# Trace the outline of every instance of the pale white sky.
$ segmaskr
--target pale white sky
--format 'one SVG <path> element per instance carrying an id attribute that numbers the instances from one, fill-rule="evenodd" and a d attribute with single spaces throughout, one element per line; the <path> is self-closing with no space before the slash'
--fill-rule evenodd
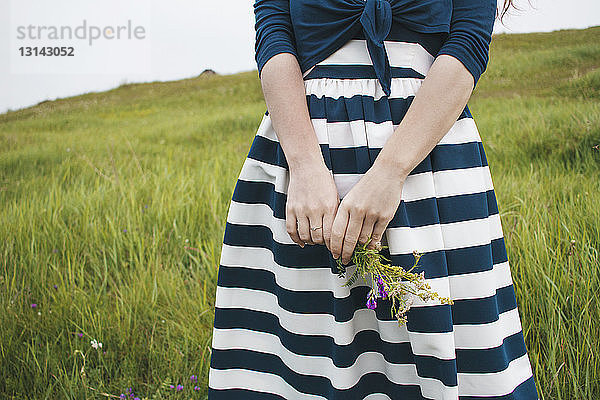
<path id="1" fill-rule="evenodd" d="M 55 0 L 48 2 L 41 0 L 2 0 L 0 6 L 0 113 L 33 105 L 42 100 L 66 97 L 92 91 L 104 91 L 115 87 L 124 82 L 137 82 L 175 80 L 195 76 L 208 67 L 221 74 L 229 74 L 256 69 L 254 57 L 254 27 L 253 0 L 221 0 L 217 2 L 182 0 L 161 1 L 153 0 Z M 594 0 L 517 0 L 516 4 L 524 11 L 513 11 L 505 19 L 505 27 L 497 21 L 494 32 L 537 32 L 600 25 L 600 1 Z M 88 26 L 94 25 L 101 29 L 128 24 L 143 28 L 143 39 L 97 40 L 90 47 L 86 41 L 68 40 L 26 40 L 17 37 L 18 26 L 32 25 L 79 27 L 84 19 Z M 27 57 L 20 54 L 19 46 L 74 46 L 75 57 Z"/>

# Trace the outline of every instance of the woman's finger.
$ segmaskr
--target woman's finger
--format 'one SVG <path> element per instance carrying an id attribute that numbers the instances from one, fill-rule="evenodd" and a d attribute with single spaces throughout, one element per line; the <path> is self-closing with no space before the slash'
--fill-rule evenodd
<path id="1" fill-rule="evenodd" d="M 327 212 L 324 214 L 323 219 L 323 230 L 322 228 L 324 242 L 330 252 L 331 250 L 331 242 L 332 230 L 332 226 L 334 219 L 337 210 L 334 210 L 333 213 Z"/>
<path id="2" fill-rule="evenodd" d="M 330 250 L 332 254 L 334 259 L 338 259 L 341 254 L 343 241 L 348 221 L 349 215 L 348 211 L 346 207 L 342 206 L 343 207 L 339 207 L 334 219 L 331 229 Z"/>
<path id="3" fill-rule="evenodd" d="M 342 258 L 342 263 L 346 264 L 350 261 L 360 234 L 365 214 L 358 212 L 351 212 L 347 228 L 344 237 L 343 241 Z"/>
<path id="4" fill-rule="evenodd" d="M 378 248 L 381 244 L 381 240 L 384 232 L 390 220 L 378 218 L 373 229 L 372 240 L 367 247 L 370 249 Z"/>
<path id="5" fill-rule="evenodd" d="M 311 239 L 310 230 L 309 226 L 310 226 L 308 217 L 304 216 L 300 217 L 300 216 L 297 217 L 298 225 L 298 233 L 303 243 L 310 244 L 314 244 Z"/>
<path id="6" fill-rule="evenodd" d="M 369 239 L 373 233 L 374 226 L 377 219 L 371 214 L 367 214 L 363 223 L 361 232 L 359 236 L 358 242 L 362 245 L 364 245 Z"/>
<path id="7" fill-rule="evenodd" d="M 303 241 L 302 243 L 301 239 L 298 234 L 297 227 L 297 220 L 295 215 L 293 212 L 289 211 L 286 216 L 286 229 L 289 235 L 293 241 L 297 244 L 301 246 L 303 246 Z"/>
<path id="8" fill-rule="evenodd" d="M 314 244 L 323 244 L 323 216 L 322 214 L 316 217 L 309 218 L 310 222 L 310 231 L 311 239 Z M 313 228 L 319 228 L 314 230 Z"/>

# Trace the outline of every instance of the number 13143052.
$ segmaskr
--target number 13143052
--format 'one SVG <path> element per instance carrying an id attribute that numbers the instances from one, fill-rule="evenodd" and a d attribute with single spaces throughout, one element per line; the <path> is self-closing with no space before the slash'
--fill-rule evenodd
<path id="1" fill-rule="evenodd" d="M 74 47 L 43 46 L 45 47 L 19 47 L 19 51 L 20 55 L 25 57 L 38 56 L 75 56 Z"/>

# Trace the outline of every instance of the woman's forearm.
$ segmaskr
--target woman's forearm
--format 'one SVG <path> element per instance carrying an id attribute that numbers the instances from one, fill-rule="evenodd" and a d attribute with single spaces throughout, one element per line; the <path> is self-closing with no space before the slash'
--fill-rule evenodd
<path id="1" fill-rule="evenodd" d="M 460 61 L 451 56 L 442 54 L 435 59 L 404 117 L 394 132 L 387 141 L 375 161 L 374 165 L 403 179 L 428 155 L 450 129 L 465 107 L 474 87 L 474 78 Z"/>
<path id="2" fill-rule="evenodd" d="M 314 130 L 307 107 L 305 87 L 300 67 L 294 55 L 290 53 L 281 53 L 274 56 L 265 64 L 261 74 L 261 83 L 264 96 L 273 127 L 276 133 L 290 169 L 294 169 L 314 163 L 324 162 L 317 137 Z"/>

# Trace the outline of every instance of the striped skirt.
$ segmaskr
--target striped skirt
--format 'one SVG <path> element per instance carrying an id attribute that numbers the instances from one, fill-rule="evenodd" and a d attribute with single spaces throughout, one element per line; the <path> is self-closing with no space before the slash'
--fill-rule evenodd
<path id="1" fill-rule="evenodd" d="M 422 253 L 416 272 L 424 271 L 428 284 L 441 296 L 453 298 L 454 305 L 416 299 L 407 315 L 408 323 L 401 328 L 391 314 L 390 300 L 379 300 L 376 310 L 367 308 L 366 299 L 372 283 L 359 279 L 350 287 L 341 287 L 357 266 L 347 265 L 346 279 L 338 277 L 332 255 L 325 245 L 296 246 L 286 231 L 285 217 L 288 165 L 267 111 L 262 119 L 240 173 L 228 211 L 218 275 L 208 393 L 209 400 L 234 399 L 328 399 L 332 400 L 427 399 L 539 399 L 524 341 L 494 189 L 479 132 L 467 106 L 433 151 L 407 176 L 399 206 L 382 239 L 383 253 L 395 265 L 409 267 L 414 264 L 413 250 Z M 341 200 L 373 163 L 376 156 L 400 122 L 435 58 L 420 44 L 394 40 L 385 42 L 393 74 L 390 97 L 384 94 L 374 74 L 365 40 L 353 39 L 303 75 L 308 108 L 326 165 L 331 169 Z"/>

